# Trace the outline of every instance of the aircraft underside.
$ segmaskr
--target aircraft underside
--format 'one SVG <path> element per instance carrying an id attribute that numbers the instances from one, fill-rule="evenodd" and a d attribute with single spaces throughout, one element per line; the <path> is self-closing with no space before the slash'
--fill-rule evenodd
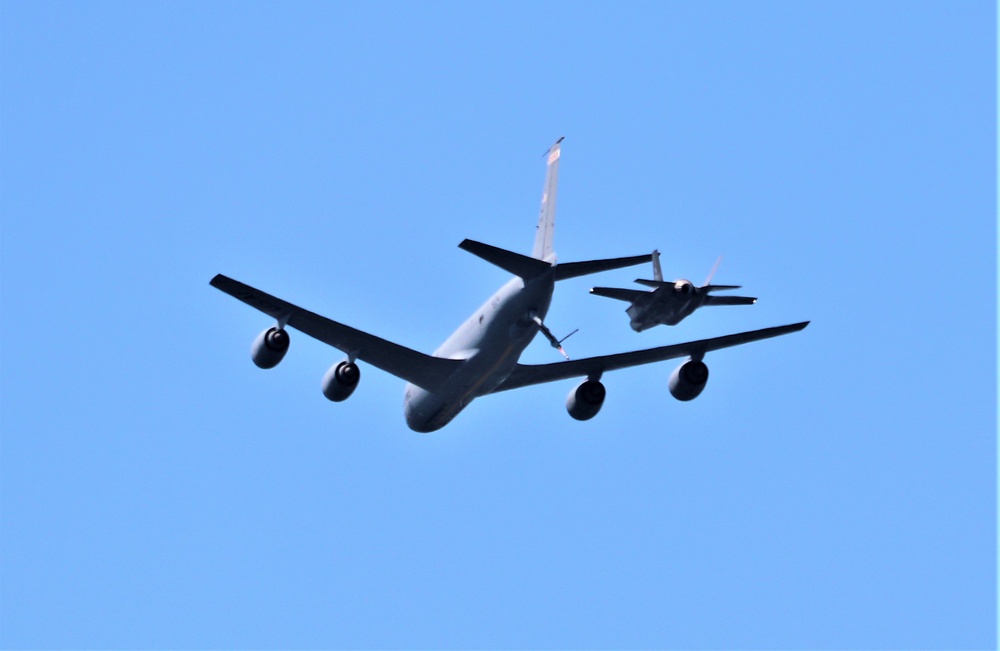
<path id="1" fill-rule="evenodd" d="M 342 402 L 352 395 L 361 381 L 361 361 L 405 380 L 404 413 L 407 425 L 416 432 L 432 432 L 445 426 L 477 397 L 527 386 L 576 378 L 581 381 L 567 395 L 566 410 L 576 420 L 590 420 L 600 411 L 607 393 L 601 377 L 610 371 L 672 359 L 682 359 L 667 383 L 673 397 L 684 402 L 698 396 L 706 385 L 709 370 L 703 359 L 707 352 L 795 332 L 809 325 L 805 322 L 648 349 L 570 360 L 561 347 L 561 341 L 544 324 L 556 281 L 654 261 L 657 280 L 638 282 L 661 286 L 657 254 L 557 264 L 553 246 L 560 139 L 548 153 L 546 177 L 532 256 L 527 256 L 470 240 L 463 241 L 459 247 L 515 275 L 444 341 L 433 355 L 427 355 L 309 311 L 219 273 L 210 284 L 274 319 L 274 324 L 263 331 L 251 345 L 251 358 L 259 368 L 271 369 L 281 362 L 290 348 L 290 327 L 341 351 L 346 358 L 333 364 L 323 378 L 320 390 L 331 402 Z M 633 330 L 641 330 L 658 323 L 675 323 L 692 311 L 667 300 L 667 305 L 650 304 L 648 298 L 638 297 L 645 309 L 629 307 Z M 538 366 L 518 363 L 520 356 L 539 331 L 567 360 Z M 637 297 L 635 291 L 598 287 L 590 291 L 630 302 Z M 731 297 L 716 304 L 746 304 L 757 299 Z M 674 291 L 691 293 L 690 283 L 674 282 Z M 731 288 L 727 286 L 707 286 L 706 291 Z"/>

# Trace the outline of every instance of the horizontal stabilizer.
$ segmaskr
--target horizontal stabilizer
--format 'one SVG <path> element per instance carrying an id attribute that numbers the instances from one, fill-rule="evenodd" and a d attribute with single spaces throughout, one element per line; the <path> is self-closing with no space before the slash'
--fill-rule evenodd
<path id="1" fill-rule="evenodd" d="M 620 288 L 595 287 L 590 290 L 591 294 L 629 302 L 633 303 L 645 297 L 649 296 L 650 293 L 645 291 Z"/>
<path id="2" fill-rule="evenodd" d="M 722 291 L 739 289 L 743 286 L 725 285 L 705 285 L 698 289 L 703 290 L 707 292 Z"/>
<path id="3" fill-rule="evenodd" d="M 459 248 L 469 252 L 527 281 L 543 274 L 551 269 L 552 265 L 547 262 L 468 239 L 459 244 Z"/>
<path id="4" fill-rule="evenodd" d="M 757 297 L 724 296 L 714 296 L 710 295 L 705 298 L 703 305 L 707 306 L 732 305 L 751 305 L 756 303 Z"/>
<path id="5" fill-rule="evenodd" d="M 557 264 L 555 271 L 555 280 L 558 281 L 601 272 L 623 268 L 649 262 L 652 257 L 650 253 L 644 255 L 609 259 Z"/>
<path id="6" fill-rule="evenodd" d="M 637 279 L 633 282 L 649 287 L 656 288 L 667 286 L 674 286 L 675 281 L 650 280 L 642 279 Z"/>

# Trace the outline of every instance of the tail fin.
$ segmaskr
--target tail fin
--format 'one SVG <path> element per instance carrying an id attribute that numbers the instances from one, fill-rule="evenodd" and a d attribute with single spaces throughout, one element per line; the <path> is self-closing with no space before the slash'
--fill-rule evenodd
<path id="1" fill-rule="evenodd" d="M 721 254 L 717 259 L 702 286 L 709 286 L 722 260 Z"/>
<path id="2" fill-rule="evenodd" d="M 531 257 L 549 262 L 555 262 L 555 254 L 553 248 L 558 178 L 558 170 L 560 154 L 560 144 L 565 137 L 560 137 L 547 153 L 547 168 L 539 217 L 536 229 L 536 236 Z"/>
<path id="3" fill-rule="evenodd" d="M 652 260 L 654 280 L 658 282 L 662 282 L 663 280 L 662 272 L 659 258 L 660 254 L 658 250 L 654 250 L 652 254 Z"/>

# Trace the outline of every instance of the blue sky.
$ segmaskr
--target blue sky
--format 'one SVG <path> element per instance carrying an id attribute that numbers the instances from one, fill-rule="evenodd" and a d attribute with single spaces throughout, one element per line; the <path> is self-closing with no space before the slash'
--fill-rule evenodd
<path id="1" fill-rule="evenodd" d="M 997 423 L 996 8 L 989 2 L 904 2 L 496 3 L 1 3 L 0 8 L 0 361 L 0 645 L 6 648 L 480 648 L 980 648 L 996 645 Z M 761 301 L 753 307 L 705 309 L 675 328 L 632 333 L 620 303 L 586 294 L 592 284 L 629 286 L 636 269 L 562 283 L 547 320 L 578 358 L 812 319 L 804 332 L 707 356 L 712 378 L 702 397 L 682 405 L 666 392 L 673 362 L 611 373 L 605 408 L 595 420 L 577 424 L 563 410 L 572 380 L 480 399 L 438 434 L 416 435 L 402 421 L 402 381 L 368 367 L 353 398 L 336 406 L 321 397 L 319 379 L 340 354 L 301 335 L 280 367 L 261 372 L 249 362 L 249 344 L 268 319 L 207 285 L 219 271 L 330 317 L 429 353 L 507 277 L 455 246 L 465 237 L 530 252 L 547 147 L 560 135 L 564 141 L 556 248 L 563 261 L 662 251 L 665 275 L 701 281 L 722 253 L 717 282 L 739 284 Z M 556 353 L 538 340 L 522 360 L 556 362 Z"/>

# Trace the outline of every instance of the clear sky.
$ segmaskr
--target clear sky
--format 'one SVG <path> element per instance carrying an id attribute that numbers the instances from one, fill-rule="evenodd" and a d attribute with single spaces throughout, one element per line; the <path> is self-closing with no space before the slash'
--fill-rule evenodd
<path id="1" fill-rule="evenodd" d="M 0 645 L 6 648 L 333 648 L 346 647 L 971 649 L 996 645 L 997 424 L 996 11 L 993 2 L 837 2 L 494 3 L 4 2 L 0 6 L 0 242 L 2 325 L 0 340 Z M 564 142 L 555 248 L 564 262 L 662 251 L 665 275 L 701 281 L 721 253 L 718 283 L 742 284 L 757 306 L 704 309 L 677 327 L 633 333 L 621 303 L 587 294 L 591 285 L 628 286 L 648 268 L 560 283 L 547 322 L 558 334 L 581 329 L 566 345 L 574 357 L 629 350 L 811 319 L 804 332 L 708 355 L 712 378 L 700 399 L 680 404 L 666 390 L 673 362 L 608 374 L 606 407 L 594 421 L 577 424 L 564 411 L 572 380 L 481 398 L 440 433 L 415 435 L 401 417 L 403 382 L 368 366 L 352 399 L 336 406 L 320 395 L 320 378 L 340 353 L 299 334 L 282 366 L 261 372 L 249 361 L 249 345 L 270 320 L 207 285 L 220 272 L 354 326 L 429 353 L 508 276 L 455 246 L 466 237 L 529 253 L 549 145 L 561 135 Z M 523 361 L 559 361 L 543 341 L 535 341 Z"/>

